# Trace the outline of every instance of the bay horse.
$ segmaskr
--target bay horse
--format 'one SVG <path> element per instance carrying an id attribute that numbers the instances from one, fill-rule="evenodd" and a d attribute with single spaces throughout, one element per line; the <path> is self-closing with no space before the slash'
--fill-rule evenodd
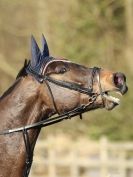
<path id="1" fill-rule="evenodd" d="M 106 108 L 107 110 L 111 110 L 120 103 L 120 99 L 111 96 L 110 92 L 116 92 L 123 95 L 127 92 L 126 77 L 123 73 L 117 72 L 113 72 L 109 70 L 96 67 L 90 68 L 77 64 L 62 58 L 57 58 L 50 56 L 48 46 L 45 38 L 42 34 L 42 50 L 40 50 L 34 36 L 31 37 L 31 60 L 25 63 L 23 67 L 20 71 L 13 85 L 4 93 L 0 99 L 0 171 L 0 177 L 28 177 L 32 163 L 35 144 L 41 129 L 41 127 L 45 126 L 70 118 L 88 111 L 100 108 Z M 59 115 L 57 116 L 50 118 L 57 113 Z"/>

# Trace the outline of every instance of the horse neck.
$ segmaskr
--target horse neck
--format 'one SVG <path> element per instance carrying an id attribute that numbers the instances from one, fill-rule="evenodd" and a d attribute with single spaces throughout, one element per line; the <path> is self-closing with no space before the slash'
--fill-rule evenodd
<path id="1" fill-rule="evenodd" d="M 23 78 L 16 81 L 14 85 L 7 91 L 5 93 L 1 98 L 0 103 L 0 116 L 1 114 L 0 121 L 1 121 L 0 130 L 10 129 L 19 127 L 37 122 L 42 118 L 46 118 L 54 112 L 49 99 L 47 95 L 47 91 L 45 87 L 44 86 L 39 84 L 31 77 L 26 77 L 28 78 Z M 1 173 L 2 177 L 12 177 L 10 176 L 17 177 L 21 177 L 24 169 L 25 161 L 25 153 L 26 155 L 25 145 L 23 139 L 22 133 L 13 133 L 15 134 L 4 136 L 0 136 L 0 156 L 4 157 L 0 159 L 0 165 Z M 31 130 L 27 133 L 29 133 L 29 138 L 32 149 L 33 151 L 40 130 Z M 12 163 L 17 165 L 16 166 L 12 168 Z M 8 166 L 7 164 L 8 161 Z"/>
<path id="2" fill-rule="evenodd" d="M 50 105 L 52 105 L 51 100 L 47 95 L 47 89 L 44 85 L 40 85 L 35 79 L 31 77 L 26 77 L 28 78 L 23 78 L 16 81 L 3 95 L 0 100 L 0 110 L 2 122 L 7 122 L 9 128 L 13 128 L 15 126 L 21 126 L 33 123 L 37 121 L 41 116 L 46 117 L 50 115 L 53 110 L 53 106 Z M 1 125 L 1 127 L 6 129 L 8 127 L 2 127 Z"/>

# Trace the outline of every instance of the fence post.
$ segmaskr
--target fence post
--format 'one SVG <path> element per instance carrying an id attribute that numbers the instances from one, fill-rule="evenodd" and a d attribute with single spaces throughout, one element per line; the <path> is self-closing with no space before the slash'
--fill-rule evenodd
<path id="1" fill-rule="evenodd" d="M 74 177 L 78 177 L 79 175 L 78 168 L 78 164 L 77 153 L 76 149 L 77 148 L 73 149 L 72 148 L 71 157 L 72 160 L 70 170 L 71 168 L 71 175 L 69 176 Z"/>
<path id="2" fill-rule="evenodd" d="M 122 149 L 121 153 L 120 151 L 120 160 L 121 164 L 119 169 L 120 177 L 126 177 L 126 163 L 125 165 L 126 161 L 125 163 L 126 158 L 126 154 L 125 149 Z"/>
<path id="3" fill-rule="evenodd" d="M 57 161 L 56 153 L 54 147 L 50 146 L 49 149 L 49 158 L 48 156 L 49 160 L 49 177 L 56 177 L 56 159 Z M 54 143 L 54 138 L 50 137 L 48 142 L 51 144 L 52 140 Z"/>
<path id="4" fill-rule="evenodd" d="M 109 175 L 108 172 L 108 148 L 107 144 L 108 142 L 106 137 L 102 137 L 100 140 L 100 152 L 101 166 L 101 177 L 107 177 Z"/>

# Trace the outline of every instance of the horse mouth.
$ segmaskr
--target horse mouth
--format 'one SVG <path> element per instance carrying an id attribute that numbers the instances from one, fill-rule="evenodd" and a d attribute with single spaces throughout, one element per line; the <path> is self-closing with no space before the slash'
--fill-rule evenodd
<path id="1" fill-rule="evenodd" d="M 111 101 L 119 105 L 120 103 L 120 98 L 118 98 L 110 94 L 112 92 L 106 92 L 104 96 L 107 100 Z M 119 92 L 115 92 L 115 93 L 120 95 L 121 96 L 123 95 Z"/>

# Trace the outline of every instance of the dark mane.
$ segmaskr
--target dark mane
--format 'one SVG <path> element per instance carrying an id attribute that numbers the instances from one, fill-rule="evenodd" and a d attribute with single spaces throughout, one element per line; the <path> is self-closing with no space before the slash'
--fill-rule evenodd
<path id="1" fill-rule="evenodd" d="M 29 60 L 28 62 L 26 58 L 24 64 L 24 65 L 19 72 L 16 78 L 17 79 L 20 77 L 28 75 L 27 74 L 26 69 L 29 63 Z"/>

